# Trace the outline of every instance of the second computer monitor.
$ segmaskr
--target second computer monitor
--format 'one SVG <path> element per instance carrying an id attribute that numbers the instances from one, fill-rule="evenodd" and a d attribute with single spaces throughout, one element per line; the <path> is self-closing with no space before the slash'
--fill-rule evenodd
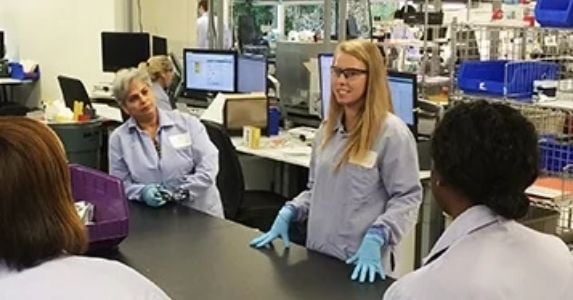
<path id="1" fill-rule="evenodd" d="M 238 76 L 238 87 L 237 85 L 238 92 L 244 93 L 255 92 L 267 92 L 267 64 L 266 57 L 262 56 L 241 55 L 238 58 L 237 72 Z"/>
<path id="2" fill-rule="evenodd" d="M 184 77 L 185 89 L 189 92 L 226 92 L 231 93 L 237 91 L 237 53 L 233 51 L 212 50 L 198 49 L 184 49 Z"/>
<path id="3" fill-rule="evenodd" d="M 167 43 L 167 39 L 163 37 L 153 35 L 152 38 L 152 54 L 155 55 L 167 55 L 168 53 Z"/>
<path id="4" fill-rule="evenodd" d="M 318 55 L 319 71 L 320 86 L 321 108 L 321 118 L 325 119 L 328 114 L 331 94 L 331 73 L 330 69 L 332 65 L 333 61 L 333 54 L 328 53 L 324 53 Z"/>
<path id="5" fill-rule="evenodd" d="M 388 73 L 388 79 L 390 94 L 394 110 L 394 114 L 403 120 L 410 128 L 416 134 L 417 120 L 416 115 L 414 110 L 416 106 L 417 98 L 417 75 L 415 74 L 390 71 Z"/>

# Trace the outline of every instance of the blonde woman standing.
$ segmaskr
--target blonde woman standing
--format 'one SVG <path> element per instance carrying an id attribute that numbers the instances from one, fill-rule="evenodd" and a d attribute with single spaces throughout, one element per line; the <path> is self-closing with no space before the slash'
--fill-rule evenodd
<path id="1" fill-rule="evenodd" d="M 373 282 L 378 274 L 385 279 L 385 269 L 391 268 L 390 255 L 403 236 L 414 226 L 422 197 L 422 190 L 419 180 L 415 139 L 405 124 L 393 114 L 388 88 L 386 70 L 382 57 L 376 45 L 364 40 L 353 40 L 340 43 L 336 50 L 331 72 L 331 97 L 332 101 L 327 119 L 319 129 L 313 149 L 310 167 L 308 188 L 281 209 L 270 231 L 252 240 L 250 245 L 258 248 L 266 246 L 274 239 L 280 236 L 288 247 L 288 230 L 290 221 L 308 220 L 306 247 L 356 265 L 351 276 L 352 280 Z"/>
<path id="2" fill-rule="evenodd" d="M 172 63 L 167 56 L 161 55 L 150 57 L 146 62 L 140 63 L 139 68 L 140 69 L 147 72 L 152 82 L 152 90 L 155 95 L 157 107 L 163 110 L 169 111 L 173 109 L 169 96 L 166 91 L 171 85 L 173 81 L 174 68 Z"/>

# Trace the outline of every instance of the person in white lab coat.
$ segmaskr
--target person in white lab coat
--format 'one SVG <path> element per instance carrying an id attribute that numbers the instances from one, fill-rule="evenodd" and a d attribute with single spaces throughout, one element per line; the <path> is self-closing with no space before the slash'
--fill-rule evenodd
<path id="1" fill-rule="evenodd" d="M 54 132 L 43 123 L 24 117 L 0 117 L 0 180 L 3 189 L 0 195 L 0 299 L 170 299 L 167 295 L 153 283 L 137 272 L 121 263 L 103 259 L 79 256 L 87 247 L 87 237 L 86 230 L 75 209 L 71 191 L 70 173 L 62 144 Z"/>
<path id="2" fill-rule="evenodd" d="M 200 0 L 198 4 L 199 17 L 197 19 L 196 25 L 197 43 L 197 47 L 203 49 L 209 49 L 209 12 L 209 5 L 207 0 Z M 223 49 L 228 49 L 232 48 L 232 34 L 227 25 L 225 24 L 223 45 Z M 216 16 L 214 16 L 214 20 L 215 28 L 217 28 L 218 21 Z"/>
<path id="3" fill-rule="evenodd" d="M 171 103 L 169 96 L 166 91 L 172 85 L 174 74 L 174 68 L 172 63 L 166 55 L 158 55 L 150 58 L 145 62 L 140 63 L 138 68 L 148 73 L 152 83 L 151 87 L 155 96 L 156 102 L 156 106 L 161 109 L 166 111 L 170 111 L 174 109 Z"/>
<path id="4" fill-rule="evenodd" d="M 400 279 L 390 287 L 384 296 L 384 300 L 443 299 L 518 299 L 522 300 L 535 299 L 573 299 L 573 257 L 564 243 L 556 237 L 529 229 L 515 221 L 525 216 L 529 210 L 530 202 L 524 191 L 538 177 L 538 141 L 534 126 L 516 110 L 503 104 L 490 104 L 482 101 L 457 105 L 447 113 L 435 131 L 432 143 L 432 190 L 436 200 L 441 207 L 453 220 L 425 259 L 422 267 Z"/>

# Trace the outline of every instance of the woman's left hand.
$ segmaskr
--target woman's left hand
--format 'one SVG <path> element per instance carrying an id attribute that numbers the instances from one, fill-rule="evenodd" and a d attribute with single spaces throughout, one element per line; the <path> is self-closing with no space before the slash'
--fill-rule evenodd
<path id="1" fill-rule="evenodd" d="M 381 247 L 385 244 L 384 240 L 380 235 L 373 233 L 367 233 L 364 237 L 362 242 L 357 252 L 345 262 L 348 264 L 356 264 L 353 272 L 351 276 L 351 280 L 357 280 L 362 283 L 366 281 L 366 277 L 368 274 L 368 279 L 372 284 L 375 280 L 378 273 L 383 280 L 385 279 L 385 274 L 381 260 Z"/>

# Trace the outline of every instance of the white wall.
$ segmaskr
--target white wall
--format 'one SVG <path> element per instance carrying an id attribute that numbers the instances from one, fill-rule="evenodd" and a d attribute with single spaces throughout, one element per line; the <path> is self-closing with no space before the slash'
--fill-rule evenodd
<path id="1" fill-rule="evenodd" d="M 141 23 L 143 31 L 168 38 L 168 50 L 180 58 L 182 57 L 182 49 L 192 47 L 196 42 L 197 0 L 140 0 L 141 8 Z M 138 1 L 133 0 L 132 7 L 133 16 L 132 25 L 134 31 L 140 31 L 140 23 Z"/>
<path id="2" fill-rule="evenodd" d="M 100 31 L 126 31 L 128 26 L 129 0 L 99 0 L 95 1 L 81 0 L 0 0 L 0 28 L 6 29 L 8 51 L 11 58 L 29 59 L 39 62 L 41 70 L 41 80 L 42 100 L 62 99 L 56 76 L 62 74 L 80 78 L 90 93 L 94 83 L 113 79 L 113 74 L 103 74 L 101 63 L 101 50 Z"/>

